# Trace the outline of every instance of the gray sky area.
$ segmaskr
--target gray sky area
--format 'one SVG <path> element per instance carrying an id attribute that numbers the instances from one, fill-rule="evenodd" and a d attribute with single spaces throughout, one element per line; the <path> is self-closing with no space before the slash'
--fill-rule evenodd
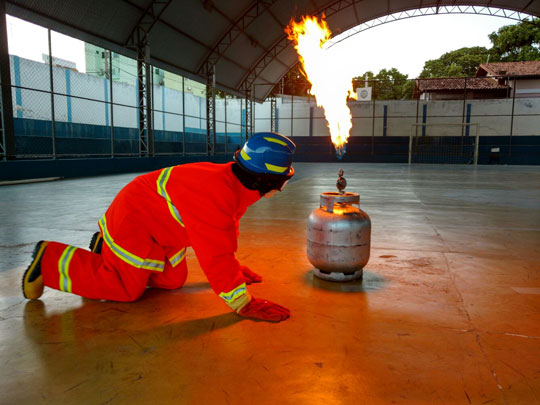
<path id="1" fill-rule="evenodd" d="M 333 46 L 333 51 L 341 56 L 344 63 L 350 63 L 356 74 L 360 75 L 369 70 L 378 73 L 380 69 L 393 67 L 413 78 L 419 75 L 426 60 L 437 58 L 446 52 L 464 47 L 481 46 L 489 48 L 491 44 L 487 35 L 505 25 L 516 24 L 516 21 L 503 18 L 490 16 L 449 14 L 417 17 L 396 21 L 371 28 Z M 8 15 L 7 20 L 9 47 L 9 53 L 33 60 L 43 61 L 42 54 L 48 50 L 46 29 L 12 17 Z M 79 71 L 85 72 L 84 46 L 82 42 L 54 32 L 52 38 L 53 56 L 75 62 Z"/>

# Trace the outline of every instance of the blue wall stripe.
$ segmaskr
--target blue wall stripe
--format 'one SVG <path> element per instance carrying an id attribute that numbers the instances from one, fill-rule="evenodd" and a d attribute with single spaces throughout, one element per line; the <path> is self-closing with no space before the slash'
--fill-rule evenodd
<path id="1" fill-rule="evenodd" d="M 105 78 L 104 81 L 104 90 L 105 106 L 104 104 L 105 110 L 105 125 L 108 126 L 109 126 L 109 109 L 110 107 L 108 103 L 109 99 L 108 93 L 109 91 L 109 80 Z"/>
<path id="2" fill-rule="evenodd" d="M 67 98 L 66 96 L 67 107 L 67 122 L 72 122 L 72 109 L 71 96 L 70 98 L 71 92 L 70 73 L 70 69 L 65 69 L 66 89 Z"/>
<path id="3" fill-rule="evenodd" d="M 383 107 L 383 136 L 386 136 L 387 134 L 387 121 L 388 111 L 388 107 L 389 106 L 385 105 Z"/>
<path id="4" fill-rule="evenodd" d="M 422 120 L 422 124 L 425 124 L 427 123 L 427 104 L 424 104 L 423 107 Z M 426 134 L 426 129 L 425 125 L 423 125 L 422 128 L 422 136 L 425 136 Z"/>
<path id="5" fill-rule="evenodd" d="M 466 123 L 468 124 L 470 123 L 471 113 L 471 105 L 469 102 L 466 107 Z M 469 136 L 470 128 L 469 124 L 468 126 L 467 124 L 465 127 L 465 136 Z"/>
<path id="6" fill-rule="evenodd" d="M 343 159 L 350 162 L 374 162 L 407 163 L 409 138 L 402 136 L 390 136 L 384 137 L 352 136 L 349 140 L 348 149 Z M 72 153 L 105 154 L 110 152 L 110 127 L 102 125 L 94 125 L 56 122 L 57 147 L 60 154 Z M 500 164 L 529 164 L 540 165 L 540 136 L 514 136 L 510 147 L 509 136 L 480 136 L 479 164 L 490 164 L 491 147 L 501 147 Z M 14 127 L 17 150 L 21 155 L 48 152 L 52 152 L 52 145 L 47 142 L 45 151 L 43 139 L 50 136 L 51 121 L 45 120 L 14 118 Z M 297 136 L 294 140 L 297 146 L 295 161 L 335 161 L 335 156 L 330 150 L 331 141 L 329 136 Z M 134 128 L 115 127 L 115 150 L 136 155 L 138 151 L 138 131 Z M 186 151 L 204 154 L 206 150 L 206 139 L 205 130 L 186 128 Z M 178 131 L 157 131 L 156 142 L 174 153 L 182 153 L 182 147 Z M 242 145 L 242 138 L 239 132 L 228 134 L 231 150 Z M 442 146 L 459 140 L 462 136 L 434 136 Z M 456 163 L 452 155 L 438 156 L 434 155 L 431 162 L 444 163 Z M 14 176 L 18 178 L 23 175 L 14 171 L 9 176 L 3 168 L 10 167 L 7 162 L 0 162 L 0 178 Z M 99 170 L 99 159 L 88 158 L 83 171 L 92 166 L 94 173 Z M 470 136 L 464 145 L 466 154 L 470 152 L 472 145 Z M 62 165 L 62 159 L 50 161 L 53 166 Z M 34 172 L 33 177 L 52 177 L 40 172 L 38 176 Z M 377 154 L 371 155 L 373 141 L 375 143 Z M 65 177 L 73 176 L 81 171 L 72 168 L 74 171 Z M 429 163 L 430 159 L 425 159 L 423 163 Z M 210 159 L 207 155 L 200 159 Z M 230 159 L 230 154 L 223 158 Z M 122 157 L 120 161 L 129 160 Z"/>
<path id="7" fill-rule="evenodd" d="M 276 118 L 275 127 L 275 131 L 279 133 L 279 110 L 276 105 L 276 113 L 275 120 Z"/>
<path id="8" fill-rule="evenodd" d="M 15 89 L 15 94 L 16 104 L 19 108 L 16 109 L 16 114 L 17 118 L 23 118 L 22 105 L 22 96 L 21 89 L 18 87 L 21 86 L 20 69 L 20 60 L 18 56 L 13 56 L 15 86 L 17 86 Z"/>

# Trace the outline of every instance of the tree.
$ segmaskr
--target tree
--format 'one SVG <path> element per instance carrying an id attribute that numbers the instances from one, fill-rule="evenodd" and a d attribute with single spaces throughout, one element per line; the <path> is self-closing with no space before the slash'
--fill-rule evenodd
<path id="1" fill-rule="evenodd" d="M 369 86 L 373 86 L 373 81 L 375 80 L 375 76 L 373 72 L 369 71 L 367 71 L 361 76 L 357 76 L 353 78 L 353 88 L 356 92 L 356 88 L 360 87 L 364 87 L 366 78 L 366 74 L 367 76 L 368 84 Z"/>
<path id="2" fill-rule="evenodd" d="M 372 98 L 380 100 L 392 100 L 411 99 L 414 86 L 414 81 L 408 79 L 408 75 L 401 73 L 395 68 L 390 68 L 389 70 L 385 69 L 380 70 L 378 74 L 374 75 L 371 71 L 366 72 L 364 75 L 353 78 L 353 88 L 362 87 L 364 86 L 365 76 L 367 74 L 369 83 L 373 89 L 372 92 Z"/>
<path id="3" fill-rule="evenodd" d="M 515 61 L 523 61 L 540 60 L 540 18 L 534 18 L 530 21 L 526 19 L 518 24 L 501 27 L 498 31 L 490 34 L 489 37 L 493 45 L 492 50 L 499 55 L 501 60 L 506 62 Z"/>
<path id="4" fill-rule="evenodd" d="M 414 81 L 408 79 L 408 76 L 400 72 L 395 68 L 388 69 L 383 69 L 375 76 L 373 72 L 369 71 L 361 76 L 353 77 L 353 89 L 360 87 L 364 87 L 365 75 L 368 74 L 368 80 L 373 89 L 373 97 L 381 100 L 400 99 L 411 99 L 414 86 Z M 280 94 L 280 93 L 297 96 L 308 96 L 311 85 L 302 72 L 301 68 L 301 64 L 297 64 L 294 68 L 289 71 L 284 77 L 282 81 L 276 84 L 271 94 Z"/>
<path id="5" fill-rule="evenodd" d="M 485 63 L 488 59 L 492 62 L 500 60 L 498 52 L 482 47 L 465 47 L 443 54 L 440 58 L 426 61 L 423 69 L 419 77 L 422 78 L 461 77 L 469 77 L 474 76 L 480 64 Z"/>
<path id="6" fill-rule="evenodd" d="M 302 71 L 301 63 L 297 63 L 283 78 L 282 80 L 275 85 L 273 91 L 272 89 L 271 95 L 280 94 L 286 94 L 296 96 L 308 96 L 311 85 L 307 79 Z"/>

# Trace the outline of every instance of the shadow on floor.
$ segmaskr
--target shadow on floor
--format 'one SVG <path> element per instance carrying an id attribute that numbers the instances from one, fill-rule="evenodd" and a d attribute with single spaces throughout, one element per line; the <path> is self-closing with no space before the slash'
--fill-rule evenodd
<path id="1" fill-rule="evenodd" d="M 362 279 L 346 282 L 333 282 L 320 279 L 315 276 L 312 269 L 306 273 L 304 280 L 307 284 L 316 288 L 334 292 L 351 293 L 366 293 L 382 289 L 386 287 L 388 280 L 378 274 L 364 270 Z"/>

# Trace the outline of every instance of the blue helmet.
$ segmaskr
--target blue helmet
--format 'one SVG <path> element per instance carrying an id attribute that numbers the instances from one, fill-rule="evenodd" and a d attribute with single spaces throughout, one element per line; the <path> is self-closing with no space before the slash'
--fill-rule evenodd
<path id="1" fill-rule="evenodd" d="M 283 135 L 273 132 L 263 132 L 255 134 L 247 140 L 242 149 L 236 152 L 235 157 L 235 161 L 240 164 L 243 168 L 253 173 L 264 174 L 270 174 L 288 176 L 293 174 L 292 161 L 296 146 L 290 139 Z"/>

